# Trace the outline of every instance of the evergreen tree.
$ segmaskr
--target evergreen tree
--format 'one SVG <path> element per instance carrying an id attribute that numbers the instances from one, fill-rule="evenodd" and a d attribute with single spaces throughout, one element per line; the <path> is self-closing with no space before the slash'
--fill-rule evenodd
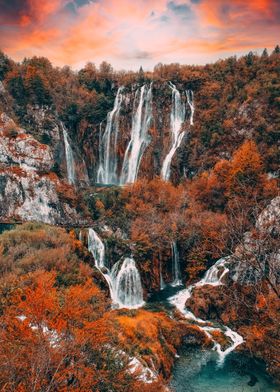
<path id="1" fill-rule="evenodd" d="M 11 63 L 7 56 L 1 51 L 0 52 L 0 80 L 4 79 L 5 76 L 7 72 L 11 70 Z"/>
<path id="2" fill-rule="evenodd" d="M 275 50 L 274 48 L 273 54 L 280 54 L 280 49 L 279 45 L 276 45 Z"/>
<path id="3" fill-rule="evenodd" d="M 142 67 L 141 65 L 140 68 L 138 72 L 138 79 L 139 83 L 143 83 L 145 79 L 145 75 Z"/>
<path id="4" fill-rule="evenodd" d="M 266 48 L 265 48 L 262 53 L 262 57 L 263 57 L 267 58 L 268 56 L 268 52 Z"/>

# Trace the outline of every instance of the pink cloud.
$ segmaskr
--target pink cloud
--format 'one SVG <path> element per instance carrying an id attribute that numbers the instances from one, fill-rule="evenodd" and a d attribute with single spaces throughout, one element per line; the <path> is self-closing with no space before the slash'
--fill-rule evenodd
<path id="1" fill-rule="evenodd" d="M 17 60 L 35 55 L 48 57 L 57 65 L 68 64 L 78 68 L 88 61 L 100 62 L 104 59 L 111 62 L 116 68 L 138 68 L 141 63 L 148 68 L 159 62 L 194 62 L 201 63 L 213 58 L 218 58 L 226 53 L 232 54 L 242 51 L 253 50 L 257 48 L 275 46 L 279 32 L 280 7 L 277 0 L 244 0 L 226 1 L 222 0 L 200 1 L 197 5 L 189 0 L 175 0 L 171 2 L 167 0 L 107 0 L 92 2 L 80 7 L 76 5 L 72 13 L 68 7 L 70 0 L 52 0 L 44 2 L 37 0 L 24 0 L 22 8 L 16 11 L 13 19 L 11 12 L 6 18 L 10 25 L 9 29 L 0 30 L 0 45 L 7 53 Z M 181 14 L 173 11 L 186 9 L 187 14 Z"/>

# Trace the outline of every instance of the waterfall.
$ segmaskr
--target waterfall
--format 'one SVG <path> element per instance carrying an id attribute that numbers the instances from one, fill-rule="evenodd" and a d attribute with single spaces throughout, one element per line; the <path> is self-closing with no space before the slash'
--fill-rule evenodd
<path id="1" fill-rule="evenodd" d="M 90 228 L 88 234 L 88 249 L 92 254 L 94 258 L 96 268 L 99 270 L 106 280 L 108 284 L 113 305 L 122 308 L 126 308 L 133 309 L 138 308 L 144 305 L 143 292 L 140 275 L 135 262 L 133 258 L 125 258 L 123 262 L 121 260 L 114 265 L 111 271 L 105 266 L 105 246 L 101 239 L 95 231 Z"/>
<path id="2" fill-rule="evenodd" d="M 138 172 L 143 154 L 149 142 L 148 132 L 152 116 L 152 82 L 150 86 L 144 85 L 136 91 L 133 107 L 134 105 L 134 110 L 132 120 L 131 138 L 125 152 L 121 175 L 121 184 L 132 183 L 137 179 Z"/>
<path id="3" fill-rule="evenodd" d="M 162 264 L 160 261 L 160 290 L 164 290 L 166 286 L 166 285 L 163 278 L 162 273 Z"/>
<path id="4" fill-rule="evenodd" d="M 184 136 L 185 132 L 183 130 L 181 133 L 181 128 L 185 118 L 185 106 L 181 99 L 180 94 L 175 85 L 170 82 L 169 81 L 169 85 L 172 90 L 172 103 L 170 119 L 170 123 L 172 139 L 172 143 L 171 148 L 164 160 L 161 172 L 161 176 L 163 180 L 168 181 L 170 177 L 170 168 L 172 159 L 176 151 L 180 145 Z"/>
<path id="5" fill-rule="evenodd" d="M 131 309 L 140 307 L 144 304 L 143 297 L 143 292 L 140 275 L 135 262 L 133 258 L 125 258 L 121 265 L 118 272 L 113 267 L 112 275 L 115 276 L 114 283 L 114 300 L 119 306 L 121 308 L 123 307 Z"/>
<path id="6" fill-rule="evenodd" d="M 67 175 L 69 184 L 75 185 L 75 168 L 74 157 L 72 149 L 69 142 L 69 138 L 64 124 L 61 121 L 61 126 L 63 131 L 63 135 L 65 148 L 65 152 L 67 169 Z"/>
<path id="7" fill-rule="evenodd" d="M 189 310 L 185 308 L 186 301 L 192 296 L 193 289 L 196 287 L 200 287 L 206 285 L 218 286 L 223 284 L 223 280 L 224 276 L 228 273 L 229 269 L 227 267 L 228 257 L 219 260 L 206 272 L 204 276 L 199 282 L 184 289 L 179 291 L 175 296 L 169 298 L 170 303 L 174 305 L 187 319 L 190 319 L 200 324 L 209 324 L 204 326 L 198 325 L 199 328 L 204 331 L 207 336 L 212 340 L 214 344 L 213 349 L 217 352 L 219 357 L 218 364 L 222 365 L 227 355 L 231 352 L 238 346 L 244 342 L 243 337 L 236 332 L 225 326 L 221 328 L 209 326 L 210 323 L 198 318 Z M 216 341 L 214 339 L 211 334 L 211 331 L 216 331 L 218 330 L 223 332 L 225 336 L 229 337 L 232 343 L 229 347 L 222 351 L 222 346 Z"/>
<path id="8" fill-rule="evenodd" d="M 113 110 L 107 114 L 107 121 L 105 130 L 102 136 L 102 127 L 100 126 L 99 154 L 99 165 L 97 173 L 97 182 L 105 184 L 118 184 L 117 167 L 118 160 L 117 157 L 117 144 L 119 128 L 119 118 L 120 110 L 123 99 L 123 87 L 119 87 L 114 103 Z"/>
<path id="9" fill-rule="evenodd" d="M 193 120 L 195 108 L 194 104 L 193 91 L 191 90 L 187 90 L 186 93 L 187 101 L 191 111 L 190 121 L 190 125 L 192 125 L 194 124 Z"/>
<path id="10" fill-rule="evenodd" d="M 88 234 L 88 249 L 92 254 L 94 258 L 95 262 L 95 266 L 99 269 L 103 268 L 105 265 L 105 247 L 102 241 L 95 231 L 94 230 L 90 228 Z"/>
<path id="11" fill-rule="evenodd" d="M 179 262 L 179 253 L 177 247 L 177 243 L 174 241 L 173 240 L 171 244 L 172 254 L 172 267 L 173 279 L 172 286 L 178 286 L 182 285 L 180 269 Z"/>
<path id="12" fill-rule="evenodd" d="M 229 270 L 226 265 L 228 258 L 227 256 L 226 258 L 222 258 L 218 260 L 215 264 L 206 271 L 205 276 L 195 285 L 198 286 L 202 286 L 207 284 L 209 285 L 216 286 L 221 285 L 224 277 L 229 271 Z"/>

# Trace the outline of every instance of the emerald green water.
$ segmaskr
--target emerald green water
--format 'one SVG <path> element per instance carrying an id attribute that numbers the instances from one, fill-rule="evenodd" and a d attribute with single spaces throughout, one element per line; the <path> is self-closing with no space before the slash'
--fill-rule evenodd
<path id="1" fill-rule="evenodd" d="M 272 383 L 271 379 L 265 372 L 261 365 L 241 354 L 232 353 L 227 357 L 223 367 L 217 367 L 215 352 L 204 351 L 197 349 L 189 349 L 182 352 L 180 357 L 176 362 L 170 386 L 172 391 L 177 392 L 279 392 L 280 388 Z"/>

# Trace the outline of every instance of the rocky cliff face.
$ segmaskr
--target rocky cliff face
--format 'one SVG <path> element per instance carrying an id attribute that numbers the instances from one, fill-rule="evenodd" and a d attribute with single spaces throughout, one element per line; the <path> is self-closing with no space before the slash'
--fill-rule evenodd
<path id="1" fill-rule="evenodd" d="M 172 142 L 172 137 L 170 120 L 172 107 L 172 91 L 167 82 L 163 83 L 156 82 L 152 84 L 151 119 L 146 144 L 140 164 L 139 173 L 138 178 L 146 178 L 150 179 L 160 175 L 161 170 L 164 158 L 171 148 Z M 122 100 L 118 120 L 118 131 L 116 143 L 117 167 L 117 173 L 120 178 L 126 150 L 131 138 L 131 132 L 133 124 L 133 116 L 136 112 L 139 101 L 138 93 L 142 85 L 132 85 L 123 89 L 122 94 Z M 87 166 L 89 176 L 92 183 L 97 181 L 97 173 L 100 160 L 100 143 L 105 131 L 109 119 L 104 119 L 101 124 L 93 128 L 87 128 L 79 134 L 79 148 Z M 172 178 L 176 183 L 184 174 L 186 160 L 183 164 L 183 155 L 182 151 L 186 148 L 186 144 L 188 139 L 188 134 L 191 130 L 190 121 L 190 109 L 187 103 L 186 96 L 186 90 L 189 86 L 180 84 L 177 88 L 181 95 L 182 101 L 186 109 L 185 120 L 182 127 L 182 131 L 185 131 L 185 135 L 172 160 Z"/>
<path id="2" fill-rule="evenodd" d="M 54 154 L 55 146 L 50 147 L 49 145 L 41 143 L 23 129 L 17 126 L 13 120 L 3 112 L 0 117 L 0 200 L 1 204 L 0 211 L 0 219 L 7 222 L 17 220 L 23 221 L 34 220 L 41 221 L 52 224 L 67 224 L 77 222 L 82 220 L 75 208 L 73 201 L 76 198 L 74 189 L 68 185 L 64 179 L 59 177 L 54 173 L 55 159 Z M 58 134 L 58 130 L 56 127 L 56 131 L 52 130 L 55 142 L 59 143 Z"/>

